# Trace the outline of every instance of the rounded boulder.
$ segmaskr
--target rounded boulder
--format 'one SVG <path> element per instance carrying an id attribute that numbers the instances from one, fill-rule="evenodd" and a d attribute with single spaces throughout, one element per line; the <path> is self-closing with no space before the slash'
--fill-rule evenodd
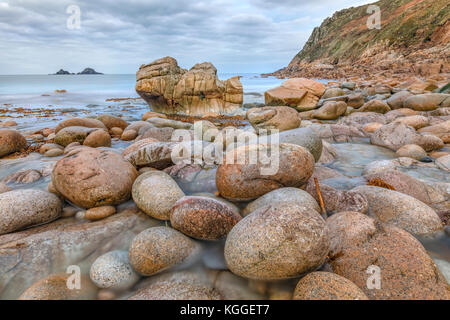
<path id="1" fill-rule="evenodd" d="M 52 172 L 52 183 L 55 189 L 68 200 L 77 205 L 84 208 L 90 208 L 108 205 L 116 205 L 126 201 L 130 198 L 132 185 L 137 176 L 137 171 L 133 166 L 120 155 L 115 152 L 87 147 L 80 147 L 70 151 L 61 159 L 55 165 Z"/>
<path id="2" fill-rule="evenodd" d="M 324 220 L 317 212 L 294 203 L 286 203 L 273 206 L 266 206 L 258 209 L 237 223 L 227 237 L 224 253 L 228 268 L 235 274 L 242 277 L 259 280 L 271 280 L 292 278 L 316 269 L 325 261 L 330 245 L 328 233 Z"/>

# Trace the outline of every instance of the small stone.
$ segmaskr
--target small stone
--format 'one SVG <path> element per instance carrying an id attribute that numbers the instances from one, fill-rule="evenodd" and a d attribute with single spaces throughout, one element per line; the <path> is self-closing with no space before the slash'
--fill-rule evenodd
<path id="1" fill-rule="evenodd" d="M 125 141 L 129 141 L 134 140 L 137 136 L 138 135 L 137 131 L 136 131 L 132 129 L 127 129 L 122 133 L 121 138 L 121 139 Z"/>
<path id="2" fill-rule="evenodd" d="M 128 125 L 128 123 L 124 120 L 118 117 L 113 116 L 105 114 L 104 114 L 96 118 L 99 120 L 110 130 L 115 127 L 122 128 L 120 129 L 125 129 Z"/>
<path id="3" fill-rule="evenodd" d="M 183 263 L 189 258 L 194 256 L 198 253 L 199 247 L 195 242 L 181 233 L 169 227 L 154 227 L 143 231 L 134 238 L 129 249 L 129 259 L 131 264 L 136 271 L 145 276 L 153 275 L 176 265 Z"/>
<path id="4" fill-rule="evenodd" d="M 268 107 L 256 108 L 252 108 L 247 111 L 247 117 L 250 123 L 257 132 L 261 130 L 267 130 L 265 131 L 276 130 L 283 131 L 298 128 L 301 122 L 298 116 L 298 112 L 292 108 L 284 106 L 276 106 L 272 107 Z"/>
<path id="5" fill-rule="evenodd" d="M 0 182 L 0 194 L 7 192 L 13 190 L 3 182 Z"/>
<path id="6" fill-rule="evenodd" d="M 397 157 L 407 157 L 412 158 L 418 160 L 425 158 L 427 155 L 426 151 L 421 147 L 417 145 L 413 144 L 409 144 L 403 146 L 399 148 L 396 152 Z"/>
<path id="7" fill-rule="evenodd" d="M 286 187 L 288 188 L 283 188 L 277 189 L 268 193 L 249 203 L 242 212 L 242 216 L 246 216 L 260 208 L 269 205 L 275 206 L 283 203 L 292 202 L 297 204 L 303 206 L 309 210 L 320 212 L 320 207 L 316 201 L 309 193 L 298 188 Z"/>
<path id="8" fill-rule="evenodd" d="M 32 189 L 24 189 L 5 192 L 0 194 L 0 235 L 36 225 L 50 222 L 60 217 L 62 208 L 62 204 L 59 198 L 53 194 L 45 191 Z"/>
<path id="9" fill-rule="evenodd" d="M 223 300 L 222 294 L 215 289 L 210 281 L 206 277 L 205 275 L 200 275 L 197 273 L 186 271 L 179 271 L 177 272 L 170 272 L 152 277 L 152 282 L 150 280 L 148 285 L 129 298 L 129 300 Z"/>
<path id="10" fill-rule="evenodd" d="M 78 211 L 78 209 L 74 207 L 70 206 L 67 206 L 63 208 L 62 212 L 61 217 L 65 218 L 70 217 L 74 217 Z"/>
<path id="11" fill-rule="evenodd" d="M 172 207 L 178 200 L 184 196 L 184 194 L 177 184 L 167 173 L 160 171 L 151 171 L 141 174 L 135 181 L 132 188 L 132 197 L 138 207 L 147 214 L 152 217 L 161 220 L 169 220 Z"/>
<path id="12" fill-rule="evenodd" d="M 64 151 L 61 149 L 53 148 L 55 149 L 51 149 L 44 153 L 44 156 L 49 157 L 55 157 L 60 156 L 64 154 Z"/>
<path id="13" fill-rule="evenodd" d="M 44 154 L 48 151 L 52 149 L 59 149 L 63 150 L 63 149 L 60 145 L 52 143 L 47 143 L 43 145 L 42 145 L 39 150 L 39 153 Z"/>
<path id="14" fill-rule="evenodd" d="M 349 280 L 336 274 L 329 272 L 311 272 L 300 280 L 297 285 L 294 292 L 293 300 L 368 300 L 368 298 L 361 289 Z"/>
<path id="15" fill-rule="evenodd" d="M 368 123 L 363 126 L 362 130 L 368 133 L 372 133 L 376 131 L 379 128 L 383 126 L 383 124 L 375 122 L 370 122 L 372 123 Z"/>
<path id="16" fill-rule="evenodd" d="M 202 240 L 217 240 L 225 237 L 237 222 L 241 220 L 240 214 L 225 203 L 209 197 L 187 196 L 180 199 L 174 204 L 170 217 L 172 227 L 191 237 Z"/>
<path id="17" fill-rule="evenodd" d="M 90 269 L 90 279 L 100 288 L 115 290 L 126 290 L 132 287 L 139 279 L 139 275 L 135 272 L 130 264 L 127 251 L 118 250 L 114 251 L 111 251 L 102 255 L 95 260 Z"/>
<path id="18" fill-rule="evenodd" d="M 80 220 L 84 220 L 85 218 L 86 211 L 84 210 L 80 211 L 78 211 L 75 215 L 75 219 Z"/>
<path id="19" fill-rule="evenodd" d="M 426 156 L 420 159 L 417 159 L 420 161 L 426 163 L 430 163 L 434 161 L 433 158 L 429 157 L 430 156 Z"/>
<path id="20" fill-rule="evenodd" d="M 108 217 L 116 213 L 116 210 L 114 206 L 102 206 L 100 207 L 91 208 L 87 210 L 86 210 L 84 218 L 93 221 L 100 220 Z"/>
<path id="21" fill-rule="evenodd" d="M 344 102 L 341 101 L 337 102 L 327 102 L 321 107 L 320 108 L 313 111 L 312 116 L 317 119 L 324 120 L 333 120 L 338 118 L 345 113 L 347 109 L 347 104 Z"/>
<path id="22" fill-rule="evenodd" d="M 27 144 L 26 140 L 18 131 L 14 130 L 4 129 L 0 129 L 0 158 L 7 155 L 21 150 L 22 149 L 26 148 Z"/>
<path id="23" fill-rule="evenodd" d="M 3 179 L 3 182 L 8 183 L 21 183 L 26 184 L 34 182 L 40 179 L 41 179 L 42 175 L 39 171 L 32 169 L 23 169 L 9 175 Z"/>
<path id="24" fill-rule="evenodd" d="M 7 121 L 0 123 L 1 126 L 4 127 L 8 127 L 17 126 L 17 122 L 13 121 L 14 120 L 11 120 Z"/>
<path id="25" fill-rule="evenodd" d="M 446 156 L 439 157 L 435 162 L 437 167 L 445 171 L 450 172 L 450 155 L 446 155 Z"/>
<path id="26" fill-rule="evenodd" d="M 99 300 L 115 300 L 117 296 L 115 292 L 111 290 L 106 289 L 102 289 L 98 291 L 97 298 Z"/>
<path id="27" fill-rule="evenodd" d="M 121 136 L 123 133 L 124 132 L 122 128 L 116 127 L 114 127 L 110 129 L 110 131 L 111 135 L 116 136 Z"/>
<path id="28" fill-rule="evenodd" d="M 95 119 L 87 118 L 73 118 L 62 121 L 58 124 L 55 129 L 54 132 L 56 134 L 61 130 L 64 128 L 69 127 L 80 127 L 93 128 L 97 128 L 106 129 L 105 125 L 100 121 Z"/>
<path id="29" fill-rule="evenodd" d="M 83 143 L 83 145 L 95 148 L 98 147 L 111 147 L 111 138 L 109 134 L 106 131 L 102 130 L 97 130 L 95 131 L 90 133 L 86 138 Z"/>
<path id="30" fill-rule="evenodd" d="M 388 104 L 383 101 L 374 99 L 367 102 L 360 108 L 359 107 L 358 112 L 374 112 L 384 114 L 390 111 L 392 111 L 391 110 Z"/>
<path id="31" fill-rule="evenodd" d="M 80 281 L 80 289 L 75 288 L 71 290 L 67 284 L 72 274 L 64 273 L 52 274 L 36 282 L 22 293 L 18 300 L 93 300 L 97 295 L 97 289 L 87 276 L 81 274 Z"/>

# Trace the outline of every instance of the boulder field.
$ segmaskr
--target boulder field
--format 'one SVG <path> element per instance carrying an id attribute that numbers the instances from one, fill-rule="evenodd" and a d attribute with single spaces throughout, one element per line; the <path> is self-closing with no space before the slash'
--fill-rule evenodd
<path id="1" fill-rule="evenodd" d="M 220 82 L 215 68 L 209 62 L 196 65 L 189 71 L 180 68 L 173 58 L 164 58 L 139 68 L 136 89 L 153 109 L 142 115 L 101 114 L 63 120 L 54 127 L 31 131 L 0 129 L 2 165 L 9 170 L 0 176 L 0 299 L 117 299 L 126 300 L 189 299 L 280 299 L 313 300 L 450 299 L 448 262 L 439 251 L 449 234 L 449 174 L 450 170 L 448 94 L 427 89 L 444 83 L 416 79 L 408 87 L 398 84 L 352 79 L 330 82 L 295 77 L 266 92 L 264 104 L 242 109 L 242 87 L 237 77 Z M 82 290 L 69 290 L 65 285 L 68 279 L 67 269 L 74 266 L 80 267 Z M 366 284 L 379 267 L 381 289 L 373 290 Z"/>

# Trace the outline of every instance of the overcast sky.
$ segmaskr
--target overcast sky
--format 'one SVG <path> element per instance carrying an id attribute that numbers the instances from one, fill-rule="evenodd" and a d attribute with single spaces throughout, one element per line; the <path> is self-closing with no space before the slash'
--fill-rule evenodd
<path id="1" fill-rule="evenodd" d="M 164 56 L 173 56 L 182 67 L 189 68 L 197 62 L 210 61 L 222 72 L 270 72 L 285 66 L 302 47 L 314 27 L 320 25 L 323 19 L 341 9 L 373 2 L 365 0 L 212 0 L 206 1 L 154 0 L 0 0 L 0 74 L 46 74 L 55 72 L 62 68 L 71 72 L 78 72 L 88 66 L 105 73 L 135 73 L 140 65 Z M 66 24 L 71 15 L 66 10 L 71 5 L 78 5 L 81 11 L 79 29 L 69 29 Z"/>

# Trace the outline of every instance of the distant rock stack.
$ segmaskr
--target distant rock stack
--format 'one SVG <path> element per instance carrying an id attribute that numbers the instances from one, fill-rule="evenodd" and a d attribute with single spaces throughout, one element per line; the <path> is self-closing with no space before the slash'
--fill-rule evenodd
<path id="1" fill-rule="evenodd" d="M 86 74 L 90 74 L 88 75 L 95 74 L 100 75 L 104 73 L 101 73 L 97 72 L 92 68 L 86 68 L 83 70 L 84 71 L 77 73 L 81 75 Z"/>
<path id="2" fill-rule="evenodd" d="M 103 73 L 100 73 L 96 71 L 92 68 L 86 68 L 82 71 L 77 73 L 76 75 L 103 75 Z M 59 71 L 52 75 L 75 75 L 75 73 L 72 73 L 68 71 L 61 69 Z"/>
<path id="3" fill-rule="evenodd" d="M 198 116 L 207 113 L 227 114 L 232 113 L 241 107 L 243 100 L 243 88 L 238 76 L 229 79 L 225 81 L 219 80 L 217 76 L 217 70 L 211 63 L 207 62 L 196 64 L 188 71 L 179 67 L 176 60 L 171 57 L 165 57 L 154 61 L 149 64 L 141 66 L 136 75 L 137 80 L 136 87 L 137 92 L 155 111 L 170 114 L 184 114 Z"/>

